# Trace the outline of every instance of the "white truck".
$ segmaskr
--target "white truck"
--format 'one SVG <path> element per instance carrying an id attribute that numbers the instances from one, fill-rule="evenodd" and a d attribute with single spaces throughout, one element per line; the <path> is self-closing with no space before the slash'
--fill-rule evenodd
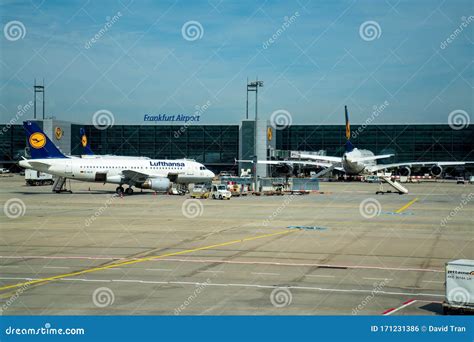
<path id="1" fill-rule="evenodd" d="M 230 191 L 228 190 L 226 185 L 222 184 L 219 185 L 213 184 L 212 187 L 210 194 L 213 200 L 214 199 L 218 199 L 222 200 L 225 199 L 230 200 L 230 199 L 232 195 Z"/>
<path id="2" fill-rule="evenodd" d="M 29 169 L 25 169 L 25 181 L 27 185 L 32 186 L 51 185 L 54 183 L 53 176 L 50 174 L 45 173 L 38 171 Z"/>
<path id="3" fill-rule="evenodd" d="M 446 288 L 446 297 L 443 303 L 443 313 L 448 314 L 455 311 L 461 313 L 472 313 L 474 310 L 474 260 L 462 259 L 451 261 L 446 263 L 446 280 L 445 284 Z"/>

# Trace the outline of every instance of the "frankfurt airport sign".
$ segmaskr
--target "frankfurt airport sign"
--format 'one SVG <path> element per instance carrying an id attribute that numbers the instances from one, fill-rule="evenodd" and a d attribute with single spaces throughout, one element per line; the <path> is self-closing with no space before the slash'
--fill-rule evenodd
<path id="1" fill-rule="evenodd" d="M 144 122 L 175 122 L 179 123 L 198 122 L 200 121 L 200 115 L 193 115 L 181 114 L 173 115 L 163 114 L 153 115 L 145 114 L 144 117 Z"/>

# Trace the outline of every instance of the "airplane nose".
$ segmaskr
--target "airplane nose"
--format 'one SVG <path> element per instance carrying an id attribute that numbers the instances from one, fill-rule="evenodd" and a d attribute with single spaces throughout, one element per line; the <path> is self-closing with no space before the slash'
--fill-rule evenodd
<path id="1" fill-rule="evenodd" d="M 214 178 L 215 177 L 215 173 L 209 170 L 209 172 L 208 170 L 209 176 L 210 178 Z"/>

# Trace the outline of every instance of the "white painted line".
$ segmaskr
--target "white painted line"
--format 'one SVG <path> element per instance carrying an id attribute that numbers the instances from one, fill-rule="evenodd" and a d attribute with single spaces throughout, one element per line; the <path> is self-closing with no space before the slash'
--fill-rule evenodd
<path id="1" fill-rule="evenodd" d="M 316 275 L 310 274 L 305 276 L 310 277 L 322 277 L 333 278 L 336 276 L 330 275 Z"/>
<path id="2" fill-rule="evenodd" d="M 91 279 L 69 278 L 64 278 L 60 280 L 79 281 L 115 282 L 141 283 L 145 284 L 184 285 L 189 285 L 194 286 L 204 284 L 208 286 L 223 287 L 238 287 L 261 288 L 272 289 L 277 288 L 280 286 L 274 285 L 247 284 L 243 283 L 207 283 L 183 281 L 159 281 L 137 280 L 111 279 L 110 280 L 104 279 L 97 279 L 99 280 Z M 365 293 L 369 294 L 374 292 L 372 288 L 366 290 L 358 289 L 340 289 L 319 287 L 303 286 L 287 286 L 288 289 L 303 290 L 308 290 L 324 292 L 356 293 Z M 377 294 L 412 296 L 444 297 L 445 297 L 445 294 L 421 293 L 395 292 L 383 291 L 378 291 Z M 36 280 L 41 280 L 41 278 L 31 279 L 33 278 L 18 278 L 0 277 L 0 280 L 7 279 Z"/>
<path id="3" fill-rule="evenodd" d="M 337 268 L 341 269 L 345 268 L 350 269 L 373 269 L 380 270 L 401 271 L 430 272 L 441 273 L 445 273 L 445 269 L 434 269 L 412 268 L 407 268 L 385 267 L 375 266 L 353 265 L 322 264 L 314 263 L 295 263 L 275 262 L 247 261 L 242 261 L 215 259 L 191 259 L 165 258 L 167 259 L 152 260 L 155 261 L 167 261 L 186 262 L 209 263 L 237 264 L 262 265 L 289 266 L 294 266 L 299 267 L 303 266 L 314 267 Z"/>
<path id="4" fill-rule="evenodd" d="M 67 281 L 75 281 L 92 282 L 110 282 L 113 280 L 101 279 L 93 279 L 75 278 L 62 278 L 58 280 Z"/>
<path id="5" fill-rule="evenodd" d="M 204 271 L 199 271 L 199 273 L 224 273 L 224 271 L 218 271 L 210 270 L 206 270 Z"/>
<path id="6" fill-rule="evenodd" d="M 418 300 L 409 300 L 399 307 L 398 308 L 386 310 L 383 314 L 384 316 L 386 315 L 390 315 L 396 312 L 413 304 Z"/>
<path id="7" fill-rule="evenodd" d="M 162 271 L 167 272 L 171 272 L 174 270 L 168 269 L 144 269 L 147 271 Z"/>
<path id="8" fill-rule="evenodd" d="M 16 265 L 7 265 L 3 266 L 0 266 L 0 268 L 17 268 L 20 266 Z"/>
<path id="9" fill-rule="evenodd" d="M 422 280 L 422 282 L 437 283 L 443 284 L 445 282 L 443 281 L 436 281 L 426 280 Z"/>
<path id="10" fill-rule="evenodd" d="M 273 273 L 257 272 L 251 272 L 251 274 L 258 275 L 271 275 L 278 276 L 281 274 L 277 273 Z"/>
<path id="11" fill-rule="evenodd" d="M 390 278 L 376 278 L 364 277 L 361 279 L 372 280 L 377 280 L 386 281 L 390 281 L 394 279 Z"/>
<path id="12" fill-rule="evenodd" d="M 45 266 L 42 268 L 49 269 L 70 269 L 70 267 L 56 266 Z"/>
<path id="13" fill-rule="evenodd" d="M 445 273 L 445 269 L 409 268 L 385 267 L 365 265 L 346 265 L 328 264 L 306 263 L 293 263 L 277 262 L 255 261 L 242 261 L 215 259 L 189 259 L 167 258 L 151 260 L 150 261 L 164 262 L 165 261 L 186 262 L 209 263 L 243 264 L 258 265 L 296 266 L 297 267 L 305 266 L 312 267 L 340 268 L 355 269 L 375 269 L 380 270 L 403 271 L 426 272 Z M 0 256 L 0 259 L 74 259 L 97 260 L 137 260 L 140 258 L 107 257 L 94 257 L 80 256 L 76 257 L 66 256 Z"/>

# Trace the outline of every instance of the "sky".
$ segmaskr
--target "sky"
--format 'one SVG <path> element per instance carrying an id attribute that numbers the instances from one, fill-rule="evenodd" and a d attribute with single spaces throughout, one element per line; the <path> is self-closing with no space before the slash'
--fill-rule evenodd
<path id="1" fill-rule="evenodd" d="M 199 111 L 201 124 L 234 124 L 245 118 L 246 78 L 264 80 L 264 86 L 259 89 L 258 108 L 259 118 L 270 119 L 275 111 L 288 112 L 293 124 L 342 124 L 344 105 L 348 106 L 352 123 L 448 123 L 448 115 L 454 111 L 464 111 L 471 120 L 474 107 L 473 86 L 474 3 L 470 1 L 397 1 L 393 0 L 367 1 L 218 1 L 148 1 L 131 0 L 109 1 L 18 1 L 0 0 L 0 7 L 0 87 L 0 123 L 33 118 L 33 109 L 17 112 L 33 99 L 33 81 L 46 81 L 46 115 L 88 125 L 98 111 L 108 111 L 116 123 L 153 125 L 158 123 L 143 122 L 144 115 L 192 115 Z M 250 115 L 254 115 L 254 93 L 250 94 Z"/>

